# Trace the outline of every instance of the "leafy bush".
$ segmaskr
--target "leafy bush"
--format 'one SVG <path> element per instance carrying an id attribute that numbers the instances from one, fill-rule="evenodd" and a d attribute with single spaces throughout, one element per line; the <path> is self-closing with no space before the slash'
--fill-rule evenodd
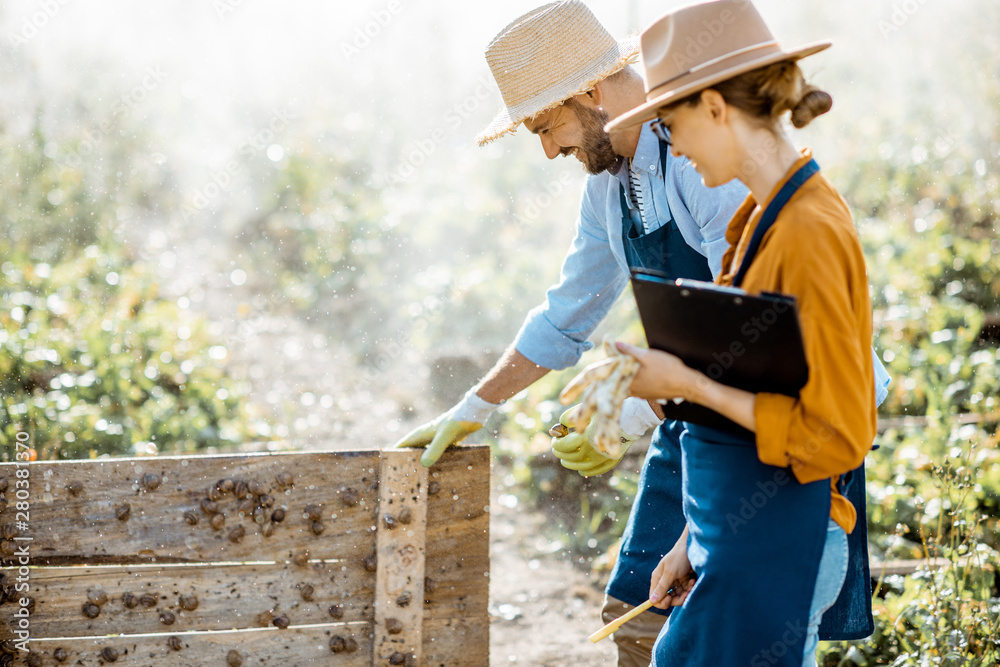
<path id="1" fill-rule="evenodd" d="M 0 149 L 4 178 L 0 209 L 0 255 L 0 293 L 7 307 L 0 315 L 0 441 L 11 444 L 19 431 L 27 432 L 40 459 L 152 452 L 151 443 L 163 451 L 190 451 L 204 447 L 233 444 L 260 436 L 259 421 L 246 411 L 246 387 L 229 379 L 224 364 L 228 353 L 203 320 L 186 311 L 175 301 L 161 297 L 150 267 L 131 259 L 118 239 L 117 228 L 124 210 L 136 215 L 152 205 L 138 177 L 129 187 L 107 188 L 87 181 L 88 170 L 58 163 L 53 157 L 61 152 L 36 129 L 28 141 L 5 140 Z M 117 140 L 111 135 L 104 140 L 112 154 Z M 14 448 L 3 447 L 5 461 Z"/>
<path id="2" fill-rule="evenodd" d="M 2 266 L 2 298 L 13 306 L 0 317 L 0 438 L 11 443 L 18 430 L 28 430 L 40 458 L 75 458 L 104 454 L 126 454 L 143 450 L 145 443 L 155 443 L 161 450 L 187 451 L 257 438 L 252 419 L 240 409 L 246 388 L 228 379 L 222 364 L 228 354 L 226 348 L 212 342 L 204 322 L 181 309 L 175 302 L 161 299 L 142 265 L 131 265 L 90 245 L 81 257 L 55 265 L 7 260 Z"/>
<path id="3" fill-rule="evenodd" d="M 931 495 L 919 501 L 913 521 L 918 525 L 919 555 L 927 567 L 908 577 L 894 576 L 882 578 L 874 596 L 875 633 L 870 639 L 857 642 L 836 642 L 824 647 L 820 664 L 826 667 L 853 665 L 864 667 L 871 665 L 935 665 L 972 666 L 995 664 L 1000 660 L 1000 601 L 997 589 L 998 551 L 981 542 L 983 524 L 992 519 L 983 514 L 976 497 L 980 491 L 977 476 L 984 451 L 994 458 L 996 439 L 982 452 L 974 442 L 955 447 L 943 466 L 933 468 L 929 471 L 934 483 Z M 900 523 L 898 533 L 907 534 L 908 526 Z"/>

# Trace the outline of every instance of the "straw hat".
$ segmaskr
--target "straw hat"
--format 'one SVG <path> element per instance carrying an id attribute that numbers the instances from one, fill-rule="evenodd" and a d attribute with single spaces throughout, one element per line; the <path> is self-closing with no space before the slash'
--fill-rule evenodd
<path id="1" fill-rule="evenodd" d="M 638 38 L 633 36 L 619 42 L 605 29 L 585 4 L 577 0 L 563 0 L 538 7 L 509 24 L 488 45 L 485 55 L 504 102 L 504 107 L 489 125 L 475 138 L 480 146 L 516 130 L 521 123 L 559 105 L 571 97 L 589 91 L 600 81 L 621 70 L 636 58 L 638 50 Z"/>
<path id="2" fill-rule="evenodd" d="M 819 52 L 829 47 L 831 42 L 819 42 L 788 50 L 782 48 L 750 0 L 719 0 L 681 8 L 663 16 L 641 34 L 641 57 L 645 72 L 647 103 L 615 119 L 607 125 L 606 131 L 618 130 L 646 122 L 656 117 L 658 109 L 743 73 L 786 60 L 797 60 Z"/>

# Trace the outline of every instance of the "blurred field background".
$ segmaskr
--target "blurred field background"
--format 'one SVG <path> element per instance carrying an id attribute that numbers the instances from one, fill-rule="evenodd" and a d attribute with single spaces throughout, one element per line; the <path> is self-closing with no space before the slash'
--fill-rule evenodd
<path id="1" fill-rule="evenodd" d="M 28 430 L 39 458 L 245 448 L 382 447 L 452 403 L 493 362 L 557 274 L 572 231 L 585 174 L 575 160 L 546 161 L 534 137 L 523 131 L 480 150 L 472 140 L 500 106 L 482 51 L 504 24 L 536 5 L 536 0 L 495 3 L 413 0 L 284 3 L 244 0 L 170 2 L 24 0 L 0 3 L 0 280 L 4 301 L 0 339 L 0 457 L 9 460 L 16 432 Z M 870 521 L 876 555 L 900 558 L 943 557 L 952 565 L 932 574 L 884 579 L 879 590 L 879 631 L 871 641 L 829 648 L 828 664 L 987 664 L 997 656 L 998 591 L 993 575 L 1000 538 L 1000 464 L 997 460 L 1000 174 L 1000 6 L 993 2 L 763 0 L 756 3 L 778 36 L 790 44 L 830 38 L 835 48 L 805 62 L 806 72 L 834 95 L 834 110 L 794 138 L 808 147 L 848 199 L 865 242 L 878 330 L 875 345 L 895 377 L 877 450 L 870 458 Z M 552 465 L 544 432 L 559 412 L 553 398 L 572 371 L 548 378 L 505 407 L 483 437 L 495 444 L 507 501 L 545 507 L 561 545 L 584 567 L 597 567 L 624 524 L 639 458 L 602 480 L 583 482 Z M 594 0 L 589 4 L 614 35 L 637 31 L 680 2 Z M 642 341 L 628 297 L 598 332 Z"/>

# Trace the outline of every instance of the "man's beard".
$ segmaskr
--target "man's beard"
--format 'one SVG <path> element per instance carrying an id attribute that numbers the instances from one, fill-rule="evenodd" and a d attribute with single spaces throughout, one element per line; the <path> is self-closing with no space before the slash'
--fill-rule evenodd
<path id="1" fill-rule="evenodd" d="M 576 151 L 576 156 L 582 163 L 587 172 L 594 174 L 599 174 L 605 171 L 616 171 L 623 158 L 613 149 L 609 135 L 603 130 L 609 120 L 609 114 L 602 109 L 596 110 L 581 104 L 571 98 L 568 102 L 581 124 L 583 132 L 583 137 Z M 565 149 L 561 152 L 568 153 Z"/>

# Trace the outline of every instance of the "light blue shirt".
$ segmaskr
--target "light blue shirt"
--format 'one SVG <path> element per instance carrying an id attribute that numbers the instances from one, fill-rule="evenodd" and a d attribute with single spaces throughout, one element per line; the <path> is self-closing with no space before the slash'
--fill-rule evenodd
<path id="1" fill-rule="evenodd" d="M 563 263 L 559 282 L 547 290 L 545 302 L 530 311 L 515 339 L 515 348 L 532 362 L 546 368 L 559 370 L 576 364 L 583 353 L 594 346 L 587 340 L 607 314 L 628 283 L 630 274 L 622 239 L 621 187 L 628 188 L 628 166 L 626 162 L 615 174 L 605 172 L 588 178 L 583 195 L 576 233 Z M 709 189 L 687 159 L 667 155 L 665 179 L 660 175 L 659 142 L 647 125 L 643 126 L 632 164 L 639 175 L 648 219 L 656 221 L 651 230 L 669 222 L 671 213 L 687 244 L 707 258 L 713 277 L 720 273 L 722 258 L 728 246 L 725 235 L 729 222 L 749 192 L 739 180 Z M 877 403 L 881 404 L 888 392 L 889 375 L 873 350 Z"/>
<path id="2" fill-rule="evenodd" d="M 515 340 L 515 348 L 530 361 L 550 369 L 562 369 L 576 364 L 583 353 L 594 346 L 587 339 L 607 314 L 628 283 L 630 275 L 622 239 L 621 187 L 627 187 L 628 167 L 624 163 L 618 173 L 603 172 L 589 177 L 585 187 L 575 236 L 563 263 L 559 281 L 547 291 L 545 302 L 529 313 Z M 668 188 L 660 172 L 659 141 L 646 124 L 642 129 L 633 162 L 639 175 L 646 204 L 646 218 L 658 220 L 658 226 L 669 222 L 671 212 L 682 235 L 689 245 L 707 258 L 713 276 L 718 274 L 727 244 L 725 234 L 729 221 L 747 195 L 747 190 L 738 180 L 714 189 L 706 188 L 687 158 L 666 157 Z"/>

